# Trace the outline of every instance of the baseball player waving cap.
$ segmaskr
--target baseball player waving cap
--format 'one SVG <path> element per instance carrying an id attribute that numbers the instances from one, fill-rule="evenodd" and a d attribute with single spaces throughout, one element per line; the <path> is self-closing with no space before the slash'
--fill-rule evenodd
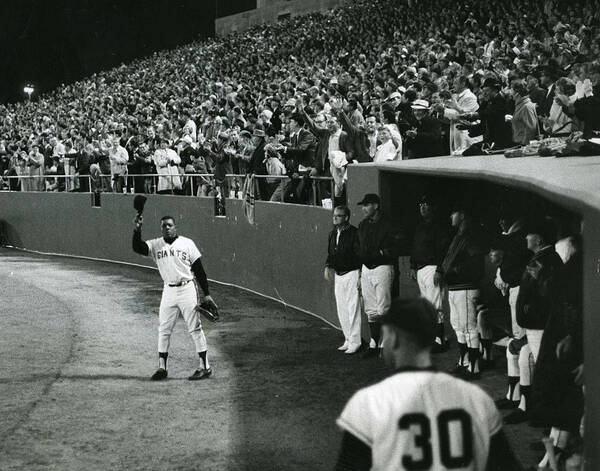
<path id="1" fill-rule="evenodd" d="M 188 330 L 194 342 L 200 365 L 188 379 L 197 380 L 208 378 L 212 373 L 207 354 L 208 347 L 200 318 L 200 312 L 212 320 L 218 320 L 218 315 L 213 314 L 204 307 L 209 304 L 216 313 L 217 307 L 209 293 L 208 280 L 201 261 L 201 254 L 193 241 L 178 234 L 175 219 L 168 215 L 161 217 L 160 224 L 162 236 L 145 241 L 142 240 L 143 204 L 138 209 L 132 241 L 132 248 L 138 254 L 151 257 L 155 262 L 164 283 L 159 312 L 158 347 L 159 364 L 156 372 L 152 375 L 151 380 L 158 381 L 167 379 L 168 373 L 167 363 L 171 337 L 177 318 L 181 313 L 187 325 Z M 202 302 L 200 295 L 200 289 L 205 296 Z"/>
<path id="2" fill-rule="evenodd" d="M 431 364 L 430 348 L 436 332 L 437 312 L 431 303 L 424 298 L 394 299 L 389 310 L 380 320 L 383 330 L 384 359 L 396 368 L 394 374 L 375 385 L 359 390 L 349 401 L 337 421 L 344 434 L 336 470 L 443 470 L 460 469 L 464 471 L 497 470 L 522 470 L 510 449 L 502 430 L 501 418 L 491 398 L 480 388 L 445 373 L 435 371 Z"/>

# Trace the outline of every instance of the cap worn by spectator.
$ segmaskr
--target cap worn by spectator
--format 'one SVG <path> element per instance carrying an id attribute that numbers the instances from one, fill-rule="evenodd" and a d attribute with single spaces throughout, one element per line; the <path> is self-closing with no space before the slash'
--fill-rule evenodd
<path id="1" fill-rule="evenodd" d="M 284 107 L 295 107 L 296 105 L 296 100 L 294 98 L 290 98 L 285 102 Z"/>
<path id="2" fill-rule="evenodd" d="M 433 344 L 436 334 L 437 316 L 437 312 L 431 303 L 424 298 L 418 297 L 419 298 L 407 299 L 396 298 L 392 302 L 390 308 L 387 313 L 380 317 L 380 323 L 383 325 L 392 325 L 413 335 L 420 345 L 427 347 Z"/>
<path id="3" fill-rule="evenodd" d="M 401 99 L 402 97 L 402 95 L 398 92 L 394 92 L 387 98 L 387 102 L 388 101 L 395 99 Z"/>
<path id="4" fill-rule="evenodd" d="M 425 110 L 429 109 L 429 102 L 426 100 L 421 99 L 417 99 L 412 103 L 411 108 L 415 110 Z"/>
<path id="5" fill-rule="evenodd" d="M 380 204 L 380 198 L 377 194 L 367 193 L 369 194 L 365 194 L 365 195 L 361 201 L 356 204 L 360 205 L 375 204 Z"/>
<path id="6" fill-rule="evenodd" d="M 489 77 L 488 79 L 487 77 L 483 83 L 482 88 L 492 88 L 494 89 L 499 90 L 503 87 L 501 85 L 496 79 Z"/>

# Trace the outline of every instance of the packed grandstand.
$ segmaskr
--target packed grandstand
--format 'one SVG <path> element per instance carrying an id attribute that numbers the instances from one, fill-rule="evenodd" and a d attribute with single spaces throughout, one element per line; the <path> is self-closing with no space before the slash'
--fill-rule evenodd
<path id="1" fill-rule="evenodd" d="M 585 141 L 599 125 L 598 100 L 600 38 L 598 29 L 600 14 L 592 0 L 566 2 L 543 0 L 478 2 L 473 1 L 428 0 L 404 3 L 381 0 L 352 2 L 338 9 L 306 15 L 158 53 L 59 88 L 32 101 L 0 106 L 1 175 L 26 178 L 3 179 L 4 188 L 35 191 L 121 191 L 124 185 L 137 192 L 162 192 L 204 195 L 241 189 L 242 181 L 223 175 L 239 174 L 274 175 L 270 182 L 260 181 L 257 197 L 292 202 L 319 202 L 332 196 L 344 198 L 345 165 L 355 162 L 506 152 L 506 156 L 569 153 L 597 153 L 593 142 Z M 307 124 L 328 129 L 330 115 L 351 137 L 351 147 L 332 157 L 319 148 L 319 136 L 310 142 L 291 142 L 289 123 L 295 115 L 300 126 Z M 332 177 L 336 184 L 299 185 L 298 180 L 316 176 Z M 175 176 L 182 173 L 205 175 L 195 178 Z M 169 175 L 161 180 L 138 175 Z M 375 117 L 373 126 L 364 123 L 367 117 Z M 301 152 L 285 152 L 296 145 Z"/>

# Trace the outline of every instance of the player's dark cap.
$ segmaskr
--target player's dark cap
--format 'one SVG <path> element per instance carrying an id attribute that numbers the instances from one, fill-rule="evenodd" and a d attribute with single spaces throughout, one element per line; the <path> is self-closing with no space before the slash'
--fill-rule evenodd
<path id="1" fill-rule="evenodd" d="M 435 339 L 438 314 L 435 308 L 429 301 L 422 297 L 416 297 L 414 298 L 397 298 L 392 301 L 390 308 L 380 319 L 381 324 L 387 324 L 395 326 L 402 330 L 413 334 L 418 343 L 424 347 L 428 347 L 432 345 Z"/>
<path id="2" fill-rule="evenodd" d="M 434 206 L 438 203 L 437 202 L 432 196 L 428 194 L 425 194 L 420 197 L 418 201 L 418 205 L 425 204 L 430 206 Z"/>
<path id="3" fill-rule="evenodd" d="M 541 219 L 530 224 L 526 230 L 527 234 L 536 234 L 540 236 L 546 244 L 551 244 L 555 243 L 556 239 L 557 230 L 555 225 L 552 220 L 548 219 Z"/>
<path id="4" fill-rule="evenodd" d="M 376 204 L 380 204 L 381 201 L 379 196 L 376 194 L 368 193 L 367 195 L 366 193 L 362 200 L 357 203 L 359 205 Z"/>

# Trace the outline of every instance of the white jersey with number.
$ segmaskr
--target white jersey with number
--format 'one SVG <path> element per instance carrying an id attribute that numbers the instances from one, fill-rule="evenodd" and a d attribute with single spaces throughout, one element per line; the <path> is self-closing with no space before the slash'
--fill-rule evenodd
<path id="1" fill-rule="evenodd" d="M 194 275 L 191 270 L 191 266 L 201 255 L 194 242 L 189 238 L 178 236 L 172 244 L 167 243 L 163 237 L 145 241 L 149 248 L 149 254 L 156 264 L 165 284 L 177 284 L 185 280 L 190 280 L 194 279 Z"/>
<path id="2" fill-rule="evenodd" d="M 358 391 L 349 401 L 337 422 L 339 426 L 371 447 L 372 453 L 372 470 L 433 470 L 438 471 L 445 470 L 478 471 L 486 468 L 491 436 L 500 431 L 502 424 L 500 415 L 492 399 L 478 387 L 444 373 L 427 370 L 412 370 L 400 372 L 374 385 Z"/>

